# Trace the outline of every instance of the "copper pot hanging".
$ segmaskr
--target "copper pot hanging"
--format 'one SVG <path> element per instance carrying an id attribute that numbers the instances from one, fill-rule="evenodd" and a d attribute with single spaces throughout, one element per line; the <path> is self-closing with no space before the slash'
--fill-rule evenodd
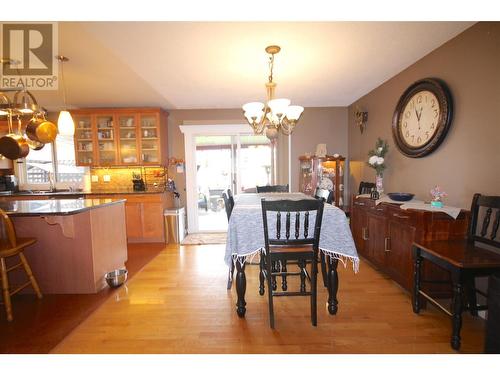
<path id="1" fill-rule="evenodd" d="M 56 138 L 57 134 L 57 126 L 44 118 L 39 118 L 33 117 L 29 122 L 26 127 L 26 134 L 30 140 L 45 144 L 53 142 Z"/>
<path id="2" fill-rule="evenodd" d="M 8 116 L 8 122 L 9 132 L 7 135 L 0 137 L 0 153 L 9 159 L 14 160 L 25 157 L 29 154 L 29 150 L 30 150 L 25 138 L 20 134 L 21 122 L 20 118 L 18 118 L 18 130 L 19 134 L 13 133 L 12 128 L 12 115 L 10 112 Z"/>

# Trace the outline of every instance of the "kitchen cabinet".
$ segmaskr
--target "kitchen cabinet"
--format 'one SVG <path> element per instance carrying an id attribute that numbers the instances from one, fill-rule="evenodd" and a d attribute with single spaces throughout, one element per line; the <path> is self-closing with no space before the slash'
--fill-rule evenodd
<path id="1" fill-rule="evenodd" d="M 127 237 L 128 243 L 147 242 L 164 242 L 165 238 L 164 227 L 164 210 L 172 204 L 167 193 L 160 193 L 150 194 L 146 193 L 130 194 L 105 194 L 93 194 L 86 196 L 89 198 L 103 198 L 126 199 L 125 210 Z"/>
<path id="2" fill-rule="evenodd" d="M 309 195 L 313 195 L 317 187 L 328 190 L 333 192 L 334 199 L 333 200 L 334 205 L 340 208 L 344 208 L 344 182 L 345 158 L 341 156 L 330 156 L 320 157 L 303 155 L 299 157 L 299 191 Z"/>
<path id="3" fill-rule="evenodd" d="M 463 210 L 456 220 L 444 213 L 438 212 L 400 209 L 398 204 L 386 203 L 375 205 L 375 201 L 368 198 L 354 198 L 352 203 L 351 218 L 351 228 L 358 253 L 407 290 L 411 290 L 413 283 L 413 270 L 412 245 L 413 241 L 434 240 L 442 240 L 464 238 L 467 230 L 470 212 Z M 447 272 L 432 264 L 424 264 L 423 279 L 445 281 L 450 279 Z M 449 295 L 449 287 L 445 284 L 427 284 L 424 289 L 433 296 L 437 297 Z"/>
<path id="4" fill-rule="evenodd" d="M 71 111 L 75 124 L 75 145 L 76 163 L 80 166 L 105 166 L 166 165 L 168 157 L 167 142 L 167 113 L 159 108 L 90 108 Z"/>

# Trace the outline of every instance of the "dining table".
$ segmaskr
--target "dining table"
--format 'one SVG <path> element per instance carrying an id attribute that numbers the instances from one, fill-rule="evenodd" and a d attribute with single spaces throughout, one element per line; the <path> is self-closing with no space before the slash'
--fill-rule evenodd
<path id="1" fill-rule="evenodd" d="M 249 262 L 265 248 L 264 232 L 261 203 L 262 199 L 271 200 L 291 200 L 316 199 L 303 193 L 292 193 L 245 193 L 234 196 L 235 203 L 229 220 L 225 256 L 225 261 L 228 266 L 236 268 L 235 282 L 237 295 L 236 311 L 239 317 L 244 317 L 246 312 L 245 294 L 246 290 L 246 282 L 245 265 Z M 319 247 L 320 253 L 325 260 L 326 276 L 326 286 L 328 290 L 328 310 L 330 314 L 336 314 L 338 309 L 337 293 L 339 285 L 337 268 L 339 261 L 346 267 L 349 262 L 352 266 L 353 272 L 357 273 L 359 269 L 359 259 L 345 212 L 336 206 L 325 203 L 321 228 Z"/>

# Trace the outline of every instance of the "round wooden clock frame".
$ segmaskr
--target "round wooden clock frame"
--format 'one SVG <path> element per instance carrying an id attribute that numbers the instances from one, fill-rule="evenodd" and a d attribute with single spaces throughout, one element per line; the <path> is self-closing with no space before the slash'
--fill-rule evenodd
<path id="1" fill-rule="evenodd" d="M 431 153 L 438 148 L 446 136 L 451 124 L 453 115 L 453 104 L 451 94 L 448 88 L 444 82 L 438 79 L 432 78 L 425 78 L 414 83 L 402 94 L 395 109 L 392 124 L 392 132 L 395 143 L 401 152 L 408 157 L 417 158 L 425 156 Z M 417 93 L 422 91 L 429 91 L 436 96 L 440 109 L 440 114 L 436 126 L 436 130 L 432 137 L 424 145 L 417 147 L 412 147 L 405 142 L 402 135 L 400 119 L 407 104 Z"/>

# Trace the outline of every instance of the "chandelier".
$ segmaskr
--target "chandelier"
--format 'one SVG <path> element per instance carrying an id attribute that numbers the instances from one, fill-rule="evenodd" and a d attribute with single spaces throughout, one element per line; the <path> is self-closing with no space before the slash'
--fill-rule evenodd
<path id="1" fill-rule="evenodd" d="M 30 150 L 39 150 L 43 148 L 45 144 L 53 142 L 57 136 L 58 130 L 56 125 L 51 122 L 46 120 L 46 110 L 39 105 L 34 95 L 24 87 L 17 89 L 6 89 L 0 92 L 0 121 L 6 116 L 8 127 L 8 133 L 0 138 L 0 154 L 4 157 L 13 160 L 26 157 Z M 15 65 L 16 61 L 8 59 L 2 59 L 0 63 Z"/>
<path id="2" fill-rule="evenodd" d="M 273 80 L 274 55 L 280 52 L 281 48 L 277 45 L 267 46 L 265 50 L 269 55 L 269 71 L 268 82 L 265 84 L 267 93 L 267 103 L 255 102 L 251 102 L 242 106 L 246 119 L 253 129 L 255 134 L 264 134 L 271 140 L 277 138 L 279 130 L 286 135 L 290 135 L 293 131 L 304 109 L 302 106 L 292 105 L 290 100 L 285 98 L 279 98 L 275 99 L 274 95 L 276 84 Z"/>

